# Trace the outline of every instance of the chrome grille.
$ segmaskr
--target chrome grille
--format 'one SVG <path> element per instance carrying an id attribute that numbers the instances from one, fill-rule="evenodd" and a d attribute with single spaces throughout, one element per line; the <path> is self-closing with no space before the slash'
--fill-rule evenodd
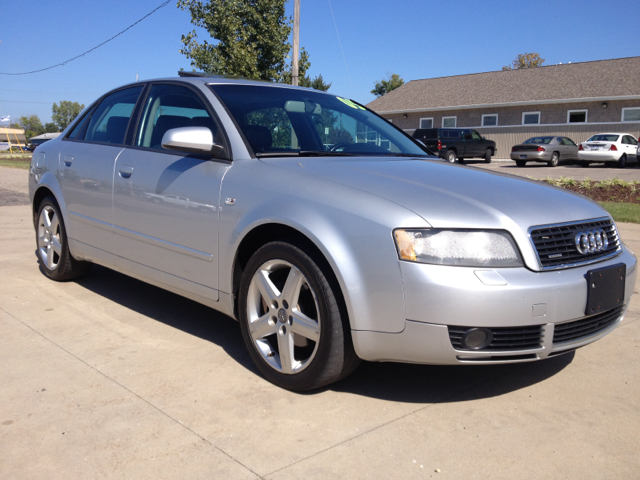
<path id="1" fill-rule="evenodd" d="M 605 312 L 595 315 L 587 317 L 571 322 L 555 325 L 554 331 L 553 344 L 579 340 L 585 337 L 595 334 L 606 329 L 617 321 L 623 313 L 624 306 L 619 306 Z"/>
<path id="2" fill-rule="evenodd" d="M 591 221 L 534 227 L 530 230 L 530 236 L 543 269 L 545 270 L 570 267 L 594 262 L 615 255 L 621 248 L 617 230 L 612 220 L 605 218 Z M 608 248 L 604 251 L 582 254 L 577 249 L 575 243 L 576 233 L 592 231 L 601 229 L 606 232 L 609 243 Z"/>
<path id="3" fill-rule="evenodd" d="M 491 350 L 495 351 L 516 350 L 522 350 L 540 348 L 542 343 L 543 334 L 541 324 L 534 326 L 497 328 L 486 328 L 492 332 L 493 338 L 490 344 L 480 351 L 486 351 Z M 448 329 L 451 343 L 454 349 L 459 350 L 469 350 L 462 346 L 462 338 L 465 332 L 472 327 L 448 326 Z"/>

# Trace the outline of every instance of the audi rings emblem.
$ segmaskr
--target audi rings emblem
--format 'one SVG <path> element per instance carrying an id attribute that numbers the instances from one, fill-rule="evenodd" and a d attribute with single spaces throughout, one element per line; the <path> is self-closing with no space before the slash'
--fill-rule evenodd
<path id="1" fill-rule="evenodd" d="M 609 243 L 607 235 L 603 229 L 595 231 L 587 232 L 580 232 L 576 234 L 574 239 L 576 248 L 577 248 L 578 252 L 584 255 L 605 251 L 607 250 Z"/>

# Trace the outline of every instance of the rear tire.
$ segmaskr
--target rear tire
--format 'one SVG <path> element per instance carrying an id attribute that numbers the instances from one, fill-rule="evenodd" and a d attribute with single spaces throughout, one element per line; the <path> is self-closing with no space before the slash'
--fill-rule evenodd
<path id="1" fill-rule="evenodd" d="M 590 163 L 587 161 L 580 161 L 580 166 L 584 168 L 590 167 L 589 166 Z"/>
<path id="2" fill-rule="evenodd" d="M 455 163 L 456 159 L 456 152 L 452 150 L 448 150 L 446 153 L 446 160 L 450 163 Z"/>
<path id="3" fill-rule="evenodd" d="M 250 258 L 242 275 L 238 297 L 240 327 L 245 344 L 254 363 L 267 380 L 282 388 L 293 391 L 304 391 L 318 388 L 337 381 L 347 376 L 359 365 L 360 359 L 356 356 L 351 340 L 349 323 L 339 287 L 331 275 L 326 275 L 321 267 L 327 263 L 291 243 L 276 241 L 263 246 Z"/>
<path id="4" fill-rule="evenodd" d="M 77 260 L 70 254 L 65 225 L 56 201 L 52 196 L 48 196 L 42 200 L 39 206 L 36 219 L 36 231 L 37 253 L 43 271 L 48 278 L 57 281 L 67 281 L 79 278 L 87 274 L 91 267 L 91 263 Z"/>
<path id="5" fill-rule="evenodd" d="M 616 163 L 616 166 L 619 168 L 625 168 L 627 165 L 627 157 L 624 153 Z"/>
<path id="6" fill-rule="evenodd" d="M 487 149 L 485 152 L 484 159 L 485 163 L 491 163 L 492 158 L 492 153 L 491 149 Z"/>
<path id="7" fill-rule="evenodd" d="M 557 152 L 553 152 L 551 159 L 547 164 L 550 167 L 555 167 L 558 165 L 559 161 L 559 155 Z"/>
<path id="8" fill-rule="evenodd" d="M 516 163 L 517 167 L 525 167 L 527 162 L 524 160 L 516 160 Z"/>

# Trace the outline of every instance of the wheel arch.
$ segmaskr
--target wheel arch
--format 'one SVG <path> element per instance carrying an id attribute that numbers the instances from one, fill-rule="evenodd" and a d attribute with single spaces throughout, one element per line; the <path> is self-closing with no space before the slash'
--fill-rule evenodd
<path id="1" fill-rule="evenodd" d="M 288 241 L 302 249 L 316 261 L 320 263 L 319 267 L 330 277 L 329 281 L 339 288 L 339 295 L 345 309 L 345 314 L 349 315 L 346 308 L 343 288 L 334 267 L 323 252 L 312 239 L 296 228 L 280 223 L 263 223 L 249 230 L 239 244 L 235 254 L 232 276 L 232 291 L 234 298 L 234 314 L 238 319 L 238 312 L 237 295 L 242 274 L 249 260 L 256 251 L 266 244 L 276 241 Z"/>

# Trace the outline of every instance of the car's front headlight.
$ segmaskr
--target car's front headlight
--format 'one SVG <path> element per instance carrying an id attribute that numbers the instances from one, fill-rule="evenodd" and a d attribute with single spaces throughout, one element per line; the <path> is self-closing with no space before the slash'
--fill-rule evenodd
<path id="1" fill-rule="evenodd" d="M 489 230 L 457 230 L 423 229 L 416 230 L 396 229 L 393 233 L 400 259 L 414 262 L 444 265 L 479 267 L 515 267 L 524 266 L 516 245 L 509 233 L 505 231 Z"/>

